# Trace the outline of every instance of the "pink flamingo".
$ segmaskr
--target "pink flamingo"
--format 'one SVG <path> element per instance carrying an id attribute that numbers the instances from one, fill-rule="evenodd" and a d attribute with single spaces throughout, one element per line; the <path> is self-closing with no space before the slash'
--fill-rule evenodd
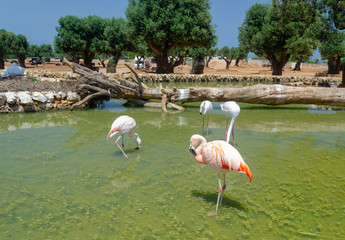
<path id="1" fill-rule="evenodd" d="M 216 140 L 211 142 L 207 142 L 203 136 L 197 135 L 193 135 L 190 140 L 190 145 L 189 149 L 193 156 L 196 161 L 202 164 L 207 164 L 217 172 L 218 176 L 219 186 L 217 203 L 215 216 L 217 215 L 218 205 L 221 205 L 224 192 L 226 188 L 225 177 L 225 173 L 232 170 L 240 172 L 246 174 L 249 178 L 251 182 L 252 176 L 251 172 L 249 168 L 246 164 L 238 151 L 232 146 L 226 142 L 221 140 Z M 223 173 L 224 181 L 223 187 L 221 183 L 220 173 Z M 195 151 L 195 147 L 200 143 L 199 147 Z"/>
<path id="2" fill-rule="evenodd" d="M 200 114 L 203 115 L 202 134 L 203 133 L 204 125 L 204 117 L 207 113 L 208 118 L 207 119 L 207 134 L 208 136 L 208 131 L 209 115 L 210 111 L 212 111 L 213 107 L 211 102 L 206 100 L 207 101 L 203 101 L 200 106 Z"/>
<path id="3" fill-rule="evenodd" d="M 236 102 L 232 101 L 228 101 L 223 104 L 219 105 L 221 106 L 221 110 L 226 114 L 227 118 L 226 128 L 228 125 L 228 121 L 229 117 L 231 117 L 231 121 L 228 130 L 226 130 L 226 142 L 228 142 L 229 144 L 230 138 L 231 133 L 233 137 L 233 144 L 235 148 L 234 128 L 234 123 L 240 112 L 240 108 L 238 104 Z"/>
<path id="4" fill-rule="evenodd" d="M 136 149 L 139 149 L 141 145 L 141 139 L 140 139 L 138 134 L 133 132 L 136 127 L 136 121 L 132 118 L 126 115 L 125 115 L 118 117 L 113 123 L 109 132 L 106 138 L 110 138 L 116 134 L 119 133 L 120 135 L 115 142 L 115 143 L 119 148 L 127 159 L 128 157 L 124 151 L 124 144 L 123 135 L 127 133 L 131 139 L 134 135 L 136 137 L 136 141 L 137 145 Z M 122 148 L 119 146 L 118 141 L 122 136 Z"/>

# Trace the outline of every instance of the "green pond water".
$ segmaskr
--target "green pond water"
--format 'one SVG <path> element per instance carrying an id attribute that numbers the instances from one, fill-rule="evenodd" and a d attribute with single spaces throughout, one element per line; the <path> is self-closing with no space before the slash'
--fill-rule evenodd
<path id="1" fill-rule="evenodd" d="M 236 146 L 251 169 L 254 178 L 251 184 L 245 175 L 233 172 L 227 174 L 227 190 L 217 216 L 210 217 L 207 213 L 215 211 L 218 191 L 217 174 L 208 166 L 198 164 L 188 150 L 190 138 L 193 134 L 201 133 L 202 118 L 199 113 L 199 103 L 185 105 L 187 111 L 166 115 L 159 109 L 123 107 L 122 102 L 113 100 L 104 104 L 101 108 L 89 110 L 0 115 L 0 239 L 344 239 L 345 197 L 345 110 L 323 110 L 301 106 L 268 107 L 261 105 L 240 104 L 241 112 L 235 124 Z M 126 159 L 114 143 L 115 137 L 107 140 L 106 136 L 114 119 L 121 115 L 128 115 L 136 119 L 138 127 L 136 131 L 142 139 L 142 149 L 136 150 L 135 140 L 125 136 L 125 150 L 130 158 Z M 225 129 L 226 119 L 220 110 L 219 103 L 214 103 L 215 109 L 210 119 L 208 140 L 225 139 Z"/>

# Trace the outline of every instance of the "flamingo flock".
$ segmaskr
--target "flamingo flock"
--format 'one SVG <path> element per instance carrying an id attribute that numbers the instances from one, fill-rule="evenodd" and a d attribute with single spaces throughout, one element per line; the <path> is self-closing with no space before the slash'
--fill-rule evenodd
<path id="1" fill-rule="evenodd" d="M 195 160 L 199 163 L 208 165 L 217 172 L 219 185 L 217 202 L 215 214 L 211 215 L 217 215 L 218 209 L 222 202 L 223 196 L 226 189 L 225 173 L 232 171 L 237 171 L 248 176 L 251 183 L 252 179 L 252 175 L 248 166 L 244 161 L 241 155 L 235 147 L 234 126 L 235 121 L 239 115 L 240 111 L 239 105 L 233 101 L 229 101 L 220 105 L 222 111 L 223 111 L 227 118 L 225 135 L 226 137 L 225 141 L 223 140 L 216 140 L 208 142 L 206 140 L 203 136 L 196 134 L 190 138 L 190 143 L 189 150 L 192 154 Z M 121 135 L 116 139 L 115 143 L 127 159 L 129 157 L 124 151 L 124 134 L 128 134 L 131 138 L 136 137 L 137 149 L 141 148 L 141 140 L 138 134 L 134 132 L 136 125 L 136 121 L 131 117 L 124 115 L 115 119 L 106 138 L 110 138 L 117 134 Z M 200 106 L 200 113 L 203 117 L 202 130 L 202 135 L 204 131 L 204 126 L 205 114 L 207 117 L 207 125 L 206 136 L 208 136 L 208 126 L 210 113 L 213 109 L 212 103 L 209 101 L 203 101 Z M 117 143 L 121 137 L 122 141 L 122 145 L 121 146 Z M 230 144 L 231 134 L 233 139 L 233 146 Z M 229 117 L 231 118 L 230 125 L 228 126 Z M 223 184 L 221 180 L 221 175 L 223 175 Z"/>

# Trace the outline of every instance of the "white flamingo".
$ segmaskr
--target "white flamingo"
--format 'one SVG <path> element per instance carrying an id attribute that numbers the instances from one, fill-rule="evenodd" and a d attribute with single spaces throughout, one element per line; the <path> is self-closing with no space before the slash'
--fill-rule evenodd
<path id="1" fill-rule="evenodd" d="M 124 144 L 123 135 L 128 133 L 129 137 L 136 137 L 136 141 L 137 145 L 136 149 L 139 149 L 141 145 L 141 139 L 140 139 L 138 134 L 133 132 L 136 127 L 136 121 L 132 118 L 126 115 L 123 115 L 115 119 L 107 136 L 107 138 L 110 138 L 116 134 L 119 133 L 120 135 L 115 142 L 115 143 L 119 148 L 122 152 L 126 158 L 128 158 L 127 154 L 124 151 Z M 122 136 L 122 148 L 119 146 L 118 141 Z"/>
<path id="2" fill-rule="evenodd" d="M 207 100 L 205 101 L 203 101 L 200 106 L 200 113 L 203 117 L 202 132 L 203 134 L 204 124 L 204 117 L 207 113 L 207 134 L 208 136 L 208 131 L 209 115 L 212 110 L 213 110 L 213 106 L 211 102 Z"/>
<path id="3" fill-rule="evenodd" d="M 234 123 L 240 112 L 240 108 L 238 104 L 236 102 L 232 101 L 228 101 L 223 104 L 219 105 L 221 106 L 221 110 L 226 114 L 227 118 L 226 128 L 228 125 L 228 121 L 229 117 L 231 117 L 231 121 L 229 127 L 226 131 L 226 142 L 230 143 L 230 136 L 232 133 L 233 139 L 233 144 L 235 148 L 234 128 Z"/>
<path id="4" fill-rule="evenodd" d="M 216 211 L 215 216 L 218 210 L 218 205 L 221 205 L 224 192 L 226 188 L 225 177 L 225 173 L 232 170 L 240 172 L 246 174 L 249 178 L 251 182 L 252 178 L 252 175 L 250 170 L 248 166 L 247 166 L 239 152 L 232 146 L 226 142 L 221 140 L 216 140 L 211 142 L 207 142 L 203 136 L 197 135 L 193 135 L 190 140 L 190 145 L 189 149 L 193 156 L 196 161 L 202 164 L 207 164 L 217 172 L 218 176 L 219 186 L 217 202 Z M 223 187 L 221 183 L 220 173 L 223 173 L 224 181 Z M 200 143 L 199 147 L 196 150 L 195 147 Z"/>

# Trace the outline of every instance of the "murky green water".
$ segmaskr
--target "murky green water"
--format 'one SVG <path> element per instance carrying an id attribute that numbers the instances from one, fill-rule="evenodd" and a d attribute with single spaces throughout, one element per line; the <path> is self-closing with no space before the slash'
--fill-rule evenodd
<path id="1" fill-rule="evenodd" d="M 323 111 L 301 107 L 264 107 L 257 105 L 241 104 L 241 113 L 235 125 L 236 142 L 239 150 L 253 173 L 253 180 L 250 184 L 245 175 L 234 172 L 227 175 L 228 188 L 217 217 L 210 217 L 206 214 L 215 210 L 218 186 L 216 173 L 207 166 L 202 166 L 195 162 L 188 150 L 190 136 L 201 131 L 202 119 L 198 112 L 198 104 L 187 105 L 185 112 L 165 115 L 159 109 L 125 108 L 117 100 L 106 104 L 103 109 L 71 112 L 67 111 L 27 114 L 0 115 L 0 210 L 0 239 L 299 239 L 303 238 L 324 239 L 344 239 L 345 199 L 345 111 Z M 130 115 L 136 119 L 138 126 L 137 132 L 142 140 L 142 149 L 135 150 L 135 140 L 125 137 L 125 149 L 130 158 L 125 159 L 114 143 L 114 139 L 107 140 L 106 136 L 114 119 L 123 114 Z M 225 116 L 221 112 L 218 103 L 210 121 L 209 140 L 225 138 Z"/>

